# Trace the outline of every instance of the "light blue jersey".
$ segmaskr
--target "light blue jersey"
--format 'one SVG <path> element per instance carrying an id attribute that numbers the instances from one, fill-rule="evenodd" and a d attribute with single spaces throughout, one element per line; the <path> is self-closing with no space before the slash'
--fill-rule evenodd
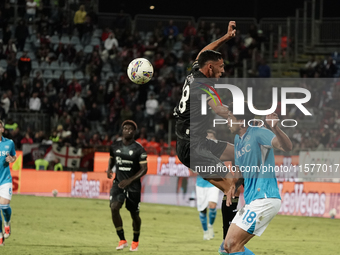
<path id="1" fill-rule="evenodd" d="M 196 181 L 196 186 L 206 188 L 210 188 L 215 186 L 209 182 L 210 181 L 205 180 L 201 177 L 198 174 Z"/>
<path id="2" fill-rule="evenodd" d="M 12 140 L 2 137 L 2 139 L 0 142 L 0 186 L 7 183 L 11 183 L 12 181 L 11 173 L 10 172 L 9 164 L 6 160 L 7 155 L 14 156 L 16 155 L 15 146 Z"/>
<path id="3" fill-rule="evenodd" d="M 275 136 L 273 132 L 265 128 L 259 127 L 248 127 L 246 133 L 241 137 L 237 134 L 234 139 L 235 149 L 235 165 L 239 167 L 244 179 L 244 196 L 246 204 L 250 204 L 253 200 L 265 198 L 277 198 L 281 199 L 275 175 L 275 159 L 272 147 L 272 141 Z"/>

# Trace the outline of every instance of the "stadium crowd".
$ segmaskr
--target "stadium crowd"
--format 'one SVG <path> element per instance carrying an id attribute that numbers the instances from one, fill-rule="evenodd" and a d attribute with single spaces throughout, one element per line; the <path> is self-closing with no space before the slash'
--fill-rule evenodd
<path id="1" fill-rule="evenodd" d="M 133 119 L 139 126 L 138 141 L 144 145 L 149 154 L 174 153 L 175 142 L 168 143 L 168 132 L 173 109 L 181 96 L 181 89 L 185 78 L 198 51 L 210 42 L 221 36 L 224 32 L 213 24 L 202 22 L 196 27 L 190 21 L 182 32 L 171 19 L 167 24 L 158 23 L 149 33 L 133 31 L 126 15 L 122 13 L 107 27 L 98 27 L 98 18 L 93 9 L 82 6 L 73 6 L 75 12 L 73 16 L 63 10 L 63 0 L 54 9 L 49 5 L 50 1 L 38 1 L 28 0 L 24 9 L 19 10 L 19 21 L 13 20 L 13 8 L 7 0 L 0 11 L 0 25 L 2 29 L 0 47 L 1 99 L 0 118 L 7 121 L 6 136 L 14 140 L 18 149 L 25 143 L 38 143 L 45 139 L 79 147 L 100 147 L 109 145 L 119 137 L 120 124 L 127 119 Z M 237 68 L 242 69 L 243 59 L 252 59 L 253 49 L 257 50 L 255 77 L 271 77 L 271 71 L 261 53 L 267 39 L 265 34 L 253 24 L 246 35 L 237 30 L 236 38 L 230 41 L 220 49 L 225 59 L 225 76 L 234 78 Z M 340 117 L 337 111 L 325 110 L 325 106 L 336 99 L 332 93 L 334 89 L 338 92 L 338 85 L 331 85 L 326 88 L 319 88 L 319 99 L 313 106 L 324 111 L 321 128 L 313 130 L 297 130 L 294 134 L 296 144 L 295 148 L 319 148 L 321 144 L 328 148 L 340 146 L 339 132 L 332 128 L 339 125 Z M 142 86 L 134 84 L 127 77 L 126 68 L 131 60 L 138 57 L 145 57 L 151 60 L 154 67 L 154 78 L 147 84 Z M 40 130 L 32 130 L 31 126 L 20 127 L 15 125 L 17 120 L 10 118 L 11 112 L 44 112 L 50 116 L 52 125 L 50 133 Z M 335 74 L 333 69 L 327 65 L 324 72 L 327 76 Z M 302 75 L 310 74 L 309 69 L 301 71 Z M 175 141 L 175 135 L 169 139 Z M 238 77 L 243 72 L 237 72 Z"/>

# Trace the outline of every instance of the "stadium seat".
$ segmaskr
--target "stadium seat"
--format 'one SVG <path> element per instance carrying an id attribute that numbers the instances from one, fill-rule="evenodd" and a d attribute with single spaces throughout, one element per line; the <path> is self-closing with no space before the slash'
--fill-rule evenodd
<path id="1" fill-rule="evenodd" d="M 34 52 L 33 51 L 29 51 L 27 55 L 29 56 L 32 61 L 35 60 L 36 60 L 36 56 Z"/>
<path id="2" fill-rule="evenodd" d="M 92 53 L 93 51 L 93 46 L 91 45 L 87 45 L 84 50 L 84 53 Z"/>
<path id="3" fill-rule="evenodd" d="M 7 67 L 7 61 L 5 59 L 1 59 L 0 62 L 0 67 L 4 68 L 5 70 Z"/>
<path id="4" fill-rule="evenodd" d="M 102 69 L 102 71 L 106 73 L 106 72 L 110 72 L 112 70 L 110 64 L 106 63 L 106 65 L 105 63 Z"/>
<path id="5" fill-rule="evenodd" d="M 39 63 L 37 61 L 33 61 L 31 62 L 32 64 L 32 69 L 39 69 Z"/>
<path id="6" fill-rule="evenodd" d="M 80 52 L 79 51 L 84 49 L 84 47 L 80 44 L 76 44 L 75 47 L 76 52 Z"/>
<path id="7" fill-rule="evenodd" d="M 60 67 L 58 61 L 55 61 L 51 62 L 51 63 L 49 67 L 49 69 L 54 70 L 52 71 L 59 70 L 60 70 Z"/>
<path id="8" fill-rule="evenodd" d="M 58 36 L 57 35 L 53 35 L 50 39 L 51 43 L 54 44 L 58 44 L 59 42 L 60 41 Z"/>
<path id="9" fill-rule="evenodd" d="M 61 43 L 66 44 L 70 44 L 70 40 L 68 36 L 64 35 L 63 35 L 60 40 Z"/>
<path id="10" fill-rule="evenodd" d="M 60 68 L 65 71 L 70 71 L 71 70 L 70 66 L 68 62 L 63 62 L 60 64 Z"/>
<path id="11" fill-rule="evenodd" d="M 71 71 L 75 71 L 76 70 L 78 66 L 74 63 L 71 63 L 70 68 Z"/>
<path id="12" fill-rule="evenodd" d="M 43 74 L 43 77 L 47 79 L 53 79 L 53 75 L 52 70 L 45 70 Z"/>
<path id="13" fill-rule="evenodd" d="M 62 71 L 60 70 L 55 70 L 53 74 L 53 78 L 55 79 L 59 79 L 62 74 Z"/>
<path id="14" fill-rule="evenodd" d="M 78 36 L 72 36 L 70 43 L 74 45 L 76 45 L 80 44 L 80 41 Z"/>
<path id="15" fill-rule="evenodd" d="M 23 54 L 23 52 L 17 52 L 16 57 L 16 59 L 20 59 Z"/>
<path id="16" fill-rule="evenodd" d="M 83 80 L 84 78 L 83 72 L 81 71 L 77 71 L 74 76 L 74 78 L 76 78 L 79 82 L 79 80 Z"/>
<path id="17" fill-rule="evenodd" d="M 74 76 L 73 75 L 72 71 L 65 71 L 64 74 L 64 76 L 66 80 L 70 80 L 73 79 Z"/>
<path id="18" fill-rule="evenodd" d="M 101 37 L 102 33 L 102 29 L 96 29 L 93 34 L 93 37 Z"/>
<path id="19" fill-rule="evenodd" d="M 40 64 L 40 67 L 42 70 L 46 70 L 50 68 L 48 63 L 47 62 L 43 62 Z"/>
<path id="20" fill-rule="evenodd" d="M 96 46 L 101 44 L 100 39 L 95 37 L 92 37 L 91 39 L 91 43 L 89 43 L 93 46 Z"/>
<path id="21" fill-rule="evenodd" d="M 37 73 L 38 72 L 43 73 L 41 69 L 36 69 L 32 71 L 30 77 L 31 78 L 35 78 Z"/>

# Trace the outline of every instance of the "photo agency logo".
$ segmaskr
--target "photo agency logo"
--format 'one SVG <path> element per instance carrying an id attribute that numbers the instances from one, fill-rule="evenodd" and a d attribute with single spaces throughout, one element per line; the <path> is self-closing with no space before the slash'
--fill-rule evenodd
<path id="1" fill-rule="evenodd" d="M 225 89 L 230 91 L 232 95 L 233 109 L 233 115 L 244 115 L 245 111 L 244 107 L 245 97 L 241 89 L 235 85 L 229 84 L 215 84 L 213 87 L 203 83 L 199 83 L 207 88 L 199 88 L 206 93 L 201 94 L 201 115 L 207 115 L 207 94 L 214 100 L 215 105 L 217 105 L 216 96 L 220 105 L 223 105 L 220 97 L 216 91 L 216 89 Z M 294 105 L 306 116 L 312 116 L 312 115 L 303 104 L 307 103 L 311 98 L 311 94 L 308 89 L 297 87 L 280 87 L 281 101 L 281 110 L 280 114 L 283 116 L 287 116 L 287 105 Z M 275 112 L 278 105 L 278 97 L 279 87 L 272 87 L 272 98 L 267 99 L 272 101 L 272 106 L 268 109 L 256 109 L 253 103 L 254 95 L 254 91 L 252 87 L 247 87 L 247 106 L 250 112 L 257 116 L 266 116 Z M 295 127 L 299 123 L 294 119 L 285 119 L 281 121 L 281 125 L 285 127 Z M 250 119 L 247 124 L 250 126 L 255 122 L 257 126 L 263 126 L 265 122 L 261 119 Z M 228 120 L 224 119 L 213 119 L 213 126 L 224 124 L 228 124 Z M 291 95 L 301 95 L 304 97 L 294 98 L 288 97 L 289 93 Z M 272 121 L 271 125 L 274 126 L 274 119 L 265 119 L 268 121 Z M 229 120 L 231 126 L 233 125 L 232 120 Z M 237 122 L 233 124 L 246 124 Z"/>

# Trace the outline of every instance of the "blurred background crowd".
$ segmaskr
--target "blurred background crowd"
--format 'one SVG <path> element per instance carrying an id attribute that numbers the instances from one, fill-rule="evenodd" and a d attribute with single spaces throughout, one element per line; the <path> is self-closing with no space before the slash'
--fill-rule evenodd
<path id="1" fill-rule="evenodd" d="M 120 124 L 127 119 L 132 119 L 138 124 L 139 130 L 137 140 L 145 147 L 149 154 L 175 154 L 174 120 L 172 114 L 173 109 L 180 98 L 184 80 L 198 52 L 206 45 L 223 35 L 226 32 L 214 23 L 188 21 L 184 29 L 179 28 L 174 20 L 156 24 L 148 31 L 139 31 L 133 29 L 127 15 L 123 12 L 117 15 L 110 24 L 103 26 L 98 24 L 98 15 L 89 1 L 82 5 L 75 1 L 65 7 L 65 1 L 33 0 L 19 0 L 20 7 L 16 11 L 9 0 L 4 0 L 0 5 L 0 83 L 1 97 L 0 118 L 6 121 L 5 136 L 14 140 L 17 149 L 21 149 L 23 144 L 41 143 L 44 139 L 80 148 L 94 147 L 99 150 L 106 150 L 109 145 L 119 137 Z M 291 134 L 295 144 L 294 149 L 297 154 L 300 149 L 334 149 L 340 147 L 340 118 L 338 105 L 340 84 L 332 80 L 325 85 L 308 82 L 303 86 L 311 90 L 315 96 L 309 106 L 319 116 L 313 128 L 299 127 Z M 224 45 L 220 50 L 225 60 L 225 77 L 244 77 L 244 64 L 251 61 L 246 71 L 248 77 L 270 78 L 275 77 L 263 53 L 266 49 L 271 31 L 261 30 L 254 25 L 243 31 L 238 30 L 235 38 Z M 307 78 L 316 77 L 333 78 L 339 76 L 339 56 L 331 51 L 326 58 L 321 59 L 314 56 L 300 70 L 300 76 Z M 131 60 L 138 57 L 148 58 L 154 66 L 154 77 L 148 84 L 142 85 L 133 84 L 126 75 L 126 68 Z M 49 124 L 42 128 L 34 123 L 23 123 L 20 117 L 35 113 L 47 115 Z M 273 58 L 286 54 L 288 48 L 292 47 L 293 41 L 283 33 L 281 40 L 281 52 L 275 50 Z M 289 114 L 296 117 L 297 111 L 292 107 Z M 17 11 L 18 19 L 14 19 L 14 12 Z"/>

